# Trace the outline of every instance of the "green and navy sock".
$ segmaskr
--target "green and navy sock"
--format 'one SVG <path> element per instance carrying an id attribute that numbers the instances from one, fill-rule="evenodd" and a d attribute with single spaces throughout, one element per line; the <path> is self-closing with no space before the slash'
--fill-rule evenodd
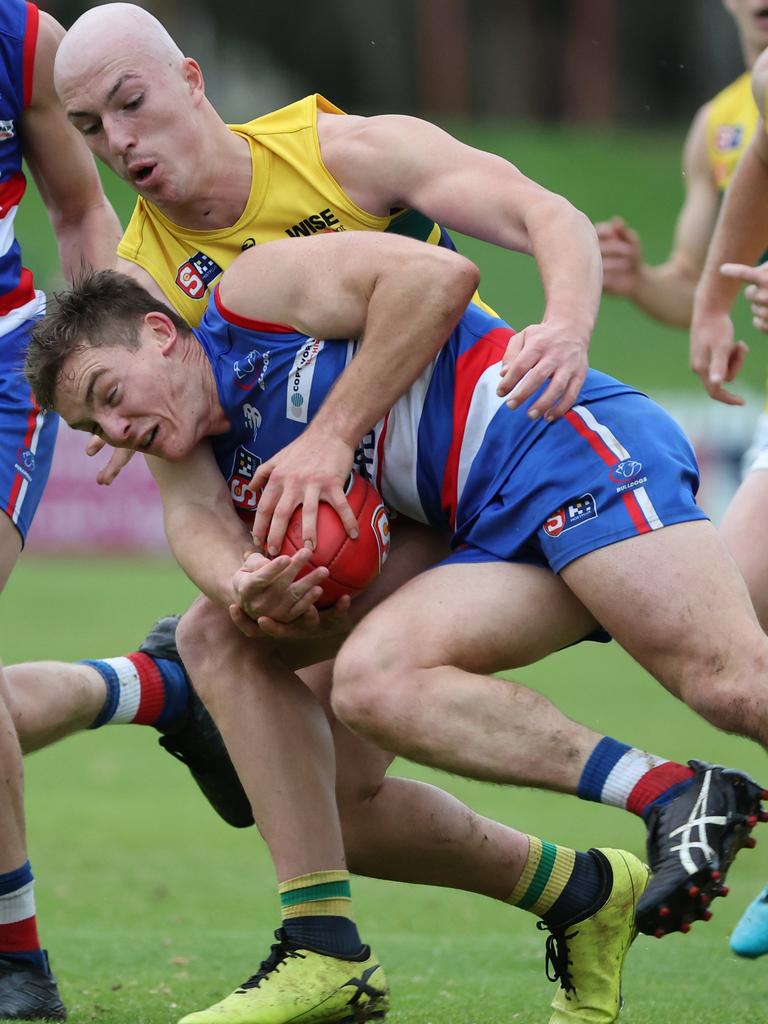
<path id="1" fill-rule="evenodd" d="M 89 728 L 94 729 L 104 725 L 128 723 L 150 725 L 164 731 L 174 726 L 186 713 L 189 697 L 189 684 L 183 667 L 174 661 L 152 657 L 145 653 L 136 652 L 125 656 L 101 660 L 85 660 L 80 663 L 93 667 L 104 679 L 107 692 L 104 707 Z"/>
<path id="2" fill-rule="evenodd" d="M 299 946 L 305 946 L 318 951 L 343 957 L 353 957 L 362 950 L 362 943 L 355 923 L 351 917 L 351 892 L 348 872 L 342 870 L 314 872 L 286 880 L 279 885 L 279 895 L 283 920 L 283 928 L 289 941 Z"/>
<path id="3" fill-rule="evenodd" d="M 645 819 L 654 805 L 659 806 L 672 800 L 689 785 L 694 775 L 693 770 L 687 766 L 650 754 L 605 736 L 599 741 L 584 767 L 577 792 L 580 799 L 621 807 Z"/>
<path id="4" fill-rule="evenodd" d="M 594 851 L 582 853 L 529 836 L 528 858 L 516 886 L 506 902 L 534 913 L 551 929 L 592 914 L 605 902 L 610 891 L 611 877 L 610 867 L 602 856 Z"/>
<path id="5" fill-rule="evenodd" d="M 49 969 L 45 952 L 41 949 L 37 929 L 34 890 L 34 877 L 28 860 L 22 866 L 14 870 L 0 875 L 0 958 L 30 962 L 46 973 Z"/>

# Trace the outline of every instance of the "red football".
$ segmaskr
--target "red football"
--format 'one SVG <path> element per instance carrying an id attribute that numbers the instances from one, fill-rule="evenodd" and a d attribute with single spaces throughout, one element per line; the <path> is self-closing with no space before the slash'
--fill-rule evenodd
<path id="1" fill-rule="evenodd" d="M 351 539 L 333 507 L 324 501 L 319 504 L 317 522 L 317 543 L 311 559 L 299 577 L 320 566 L 328 566 L 330 574 L 323 584 L 323 593 L 316 606 L 323 608 L 335 604 L 342 595 L 356 596 L 378 575 L 389 553 L 389 521 L 381 497 L 373 485 L 354 472 L 345 483 L 345 495 L 357 519 L 359 534 L 356 540 Z M 291 555 L 303 547 L 302 508 L 298 507 L 291 517 L 280 553 Z"/>

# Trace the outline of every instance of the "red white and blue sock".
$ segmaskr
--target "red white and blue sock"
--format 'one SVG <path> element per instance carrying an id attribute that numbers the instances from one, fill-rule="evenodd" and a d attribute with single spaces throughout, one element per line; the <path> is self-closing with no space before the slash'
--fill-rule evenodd
<path id="1" fill-rule="evenodd" d="M 662 805 L 672 800 L 689 785 L 694 773 L 690 767 L 642 751 L 605 736 L 599 741 L 585 765 L 578 786 L 577 794 L 582 799 L 623 808 L 645 819 L 654 805 Z"/>
<path id="2" fill-rule="evenodd" d="M 28 860 L 21 867 L 10 872 L 0 874 L 0 958 L 31 962 L 47 973 L 48 967 L 46 955 L 41 948 L 38 936 L 34 895 L 34 877 Z"/>
<path id="3" fill-rule="evenodd" d="M 107 692 L 105 703 L 101 711 L 89 728 L 94 729 L 109 724 L 123 724 L 128 723 L 154 726 L 163 731 L 172 728 L 186 713 L 189 697 L 189 683 L 183 667 L 174 661 L 152 657 L 145 653 L 136 652 L 125 656 L 101 660 L 84 660 L 80 662 L 94 668 L 104 679 Z"/>

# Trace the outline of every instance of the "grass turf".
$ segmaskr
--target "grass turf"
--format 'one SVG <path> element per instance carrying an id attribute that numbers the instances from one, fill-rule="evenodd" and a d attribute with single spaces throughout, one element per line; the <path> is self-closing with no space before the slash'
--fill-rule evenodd
<path id="1" fill-rule="evenodd" d="M 40 923 L 74 1024 L 103 1020 L 121 1024 L 169 1024 L 187 1011 L 210 1004 L 248 976 L 266 953 L 278 920 L 273 875 L 263 843 L 253 829 L 238 832 L 217 821 L 181 767 L 156 746 L 154 731 L 145 727 L 110 727 L 72 738 L 27 759 L 27 798 L 31 859 L 37 876 Z M 543 942 L 531 916 L 475 895 L 355 878 L 353 890 L 357 919 L 385 962 L 393 992 L 392 1024 L 502 1024 L 546 1021 L 553 988 L 544 979 Z M 5 663 L 36 658 L 72 658 L 118 654 L 136 645 L 156 616 L 185 607 L 192 589 L 166 561 L 84 561 L 24 558 L 5 593 L 2 616 Z M 766 986 L 764 964 L 740 961 L 727 950 L 727 936 L 744 906 L 764 880 L 763 840 L 755 852 L 743 851 L 732 873 L 730 898 L 716 902 L 713 922 L 661 941 L 641 937 L 634 946 L 625 976 L 625 1024 L 715 1024 L 755 1018 L 755 1002 Z M 608 733 L 675 758 L 708 757 L 764 774 L 764 757 L 748 743 L 718 734 L 667 695 L 614 646 L 583 644 L 516 675 L 550 695 L 566 712 Z M 474 783 L 401 763 L 396 770 L 441 784 L 486 814 L 542 836 L 577 846 L 620 845 L 642 853 L 643 825 L 628 814 L 559 796 Z"/>

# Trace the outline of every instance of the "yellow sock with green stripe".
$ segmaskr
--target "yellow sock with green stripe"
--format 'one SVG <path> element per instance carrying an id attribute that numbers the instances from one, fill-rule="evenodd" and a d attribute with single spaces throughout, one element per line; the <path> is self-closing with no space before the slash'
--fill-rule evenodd
<path id="1" fill-rule="evenodd" d="M 314 872 L 286 880 L 279 884 L 279 895 L 283 920 L 283 929 L 290 942 L 300 947 L 340 956 L 354 956 L 361 951 L 362 943 L 355 923 L 351 915 L 351 892 L 348 872 L 342 870 Z"/>
<path id="2" fill-rule="evenodd" d="M 607 862 L 597 851 L 579 852 L 529 836 L 528 858 L 516 886 L 506 902 L 536 914 L 552 929 L 591 915 L 604 903 L 609 893 L 612 880 Z"/>

